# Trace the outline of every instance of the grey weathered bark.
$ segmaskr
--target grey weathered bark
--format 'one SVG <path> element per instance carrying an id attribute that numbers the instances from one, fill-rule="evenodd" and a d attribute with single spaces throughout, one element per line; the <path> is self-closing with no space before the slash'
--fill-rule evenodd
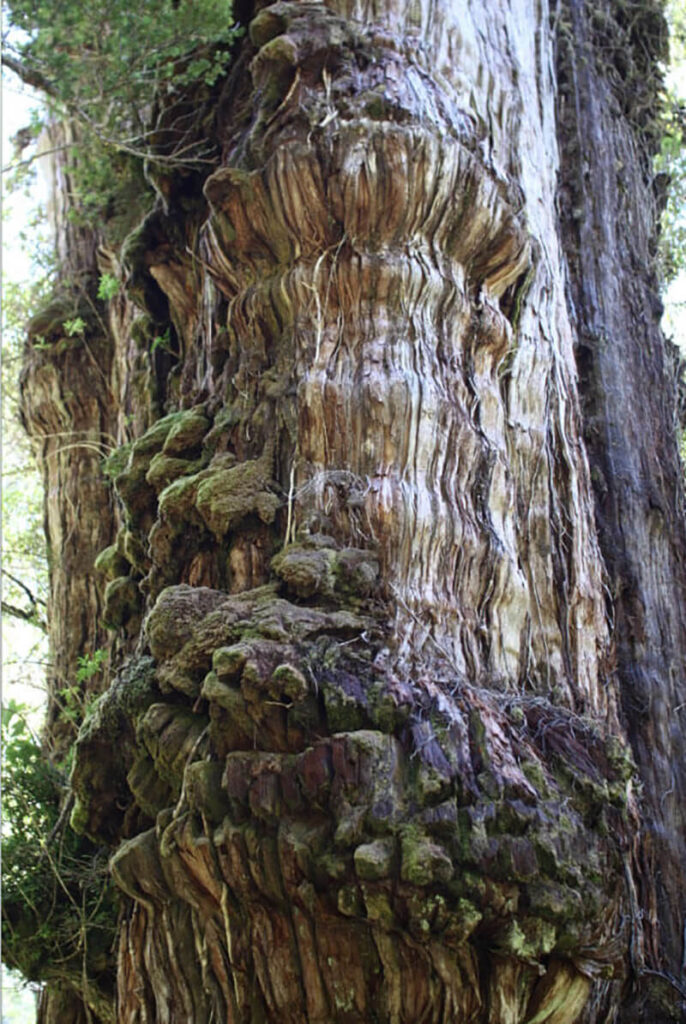
<path id="1" fill-rule="evenodd" d="M 684 834 L 683 723 L 686 689 L 683 495 L 674 421 L 674 376 L 660 331 L 650 245 L 656 228 L 644 129 L 614 84 L 607 40 L 638 62 L 651 104 L 664 25 L 656 7 L 565 4 L 552 11 L 535 1 L 340 3 L 278 3 L 243 13 L 251 28 L 217 105 L 214 127 L 222 158 L 205 182 L 185 173 L 158 181 L 159 202 L 118 255 L 128 290 L 110 308 L 104 410 L 89 403 L 90 428 L 131 443 L 113 458 L 122 525 L 115 541 L 112 515 L 72 517 L 73 539 L 83 556 L 88 530 L 101 529 L 104 617 L 133 654 L 80 731 L 72 780 L 75 827 L 113 847 L 112 873 L 125 898 L 118 934 L 118 1021 L 469 1021 L 495 1024 L 678 1020 L 683 1010 Z M 78 367 L 43 351 L 29 355 L 25 392 L 29 429 L 52 421 L 66 386 L 93 397 L 85 346 Z M 44 364 L 55 377 L 50 415 L 35 413 Z M 72 500 L 64 487 L 47 499 L 58 522 Z M 53 618 L 68 607 L 53 585 Z M 90 580 L 90 556 L 72 577 Z M 92 629 L 100 613 L 96 599 L 87 606 Z"/>
<path id="2" fill-rule="evenodd" d="M 593 20 L 578 2 L 569 3 L 569 26 L 575 45 L 561 43 L 561 93 L 565 107 L 558 120 L 563 165 L 562 220 L 578 339 L 578 360 L 584 415 L 584 440 L 591 461 L 599 536 L 611 593 L 617 678 L 624 719 L 643 785 L 643 817 L 638 872 L 646 949 L 640 952 L 638 968 L 663 969 L 680 980 L 683 1001 L 686 978 L 686 915 L 685 911 L 686 829 L 684 682 L 686 671 L 686 578 L 682 466 L 675 441 L 681 431 L 676 421 L 677 358 L 664 343 L 658 323 L 662 312 L 655 273 L 657 206 L 650 189 L 650 118 L 655 71 L 646 57 L 650 51 L 666 56 L 664 28 L 658 9 L 642 5 L 603 12 L 610 15 L 594 41 Z M 622 1019 L 633 1020 L 639 1008 L 630 1004 Z"/>

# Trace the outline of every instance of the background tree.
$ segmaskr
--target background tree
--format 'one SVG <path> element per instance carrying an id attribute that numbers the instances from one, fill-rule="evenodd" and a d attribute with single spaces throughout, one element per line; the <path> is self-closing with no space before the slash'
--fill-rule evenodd
<path id="1" fill-rule="evenodd" d="M 23 377 L 23 410 L 48 476 L 47 523 L 53 552 L 50 622 L 63 676 L 75 675 L 86 642 L 109 649 L 118 671 L 78 733 L 71 779 L 73 829 L 112 849 L 111 872 L 122 898 L 117 951 L 117 1020 L 550 1022 L 677 1021 L 684 1011 L 683 965 L 685 621 L 683 492 L 677 445 L 675 360 L 660 334 L 651 156 L 659 141 L 660 62 L 666 57 L 666 29 L 658 4 L 561 3 L 552 14 L 529 0 L 482 4 L 285 4 L 236 12 L 250 26 L 228 75 L 197 87 L 185 79 L 169 103 L 191 153 L 218 152 L 212 169 L 183 161 L 149 170 L 158 198 L 134 232 L 85 224 L 77 246 L 67 199 L 55 212 L 72 284 L 32 321 Z M 45 993 L 42 1020 L 108 1014 L 79 979 L 65 977 Z M 53 700 L 49 727 L 54 758 L 70 745 L 62 708 Z M 91 447 L 118 441 L 101 474 Z M 82 439 L 68 450 L 50 448 L 65 430 Z M 121 188 L 130 196 L 140 180 L 126 163 Z"/>

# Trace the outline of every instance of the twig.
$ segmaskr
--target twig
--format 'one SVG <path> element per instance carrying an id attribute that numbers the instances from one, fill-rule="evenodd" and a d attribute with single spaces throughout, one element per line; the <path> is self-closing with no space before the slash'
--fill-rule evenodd
<path id="1" fill-rule="evenodd" d="M 33 595 L 33 594 L 26 584 L 7 570 L 3 568 L 1 573 L 6 576 L 11 580 L 25 592 L 32 605 L 41 604 L 45 606 L 46 602 L 43 600 Z"/>
<path id="2" fill-rule="evenodd" d="M 1 604 L 2 612 L 7 615 L 29 623 L 40 629 L 43 633 L 47 634 L 47 624 L 41 619 L 37 615 L 36 611 L 30 611 L 16 607 L 8 602 L 2 600 Z"/>

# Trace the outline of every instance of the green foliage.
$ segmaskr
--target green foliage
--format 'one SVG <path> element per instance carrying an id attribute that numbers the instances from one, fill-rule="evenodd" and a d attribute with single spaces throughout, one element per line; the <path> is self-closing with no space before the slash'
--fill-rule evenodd
<path id="1" fill-rule="evenodd" d="M 101 467 L 103 475 L 108 481 L 113 482 L 120 473 L 126 468 L 131 450 L 131 443 L 127 443 L 115 449 L 106 457 L 102 460 Z"/>
<path id="2" fill-rule="evenodd" d="M 107 659 L 107 650 L 100 648 L 94 651 L 92 655 L 85 655 L 78 658 L 78 667 L 76 675 L 76 683 L 82 684 L 89 681 L 101 671 Z"/>
<path id="3" fill-rule="evenodd" d="M 670 101 L 660 151 L 655 162 L 656 170 L 668 184 L 662 218 L 662 231 L 660 251 L 660 259 L 663 279 L 668 283 L 686 268 L 686 217 L 684 213 L 686 206 L 686 108 L 673 96 Z"/>
<path id="4" fill-rule="evenodd" d="M 2 854 L 3 868 L 2 953 L 4 962 L 34 982 L 86 964 L 92 976 L 105 966 L 116 923 L 115 893 L 108 879 L 106 854 L 72 831 L 61 811 L 66 781 L 59 770 L 45 759 L 43 751 L 27 724 L 25 707 L 10 701 L 2 709 L 3 766 L 3 823 Z"/>
<path id="5" fill-rule="evenodd" d="M 46 341 L 42 335 L 35 335 L 32 339 L 32 344 L 34 348 L 40 351 L 44 351 L 49 350 L 53 347 L 53 343 Z"/>
<path id="6" fill-rule="evenodd" d="M 686 269 L 686 147 L 686 8 L 681 0 L 670 0 L 666 10 L 670 25 L 670 50 L 671 66 L 668 89 L 665 99 L 665 110 L 660 150 L 655 160 L 655 169 L 665 186 L 665 204 L 662 216 L 662 233 L 660 245 L 660 261 L 663 280 L 668 283 Z"/>
<path id="7" fill-rule="evenodd" d="M 151 347 L 151 352 L 161 349 L 173 355 L 178 356 L 178 352 L 174 351 L 171 341 L 170 334 L 170 329 L 168 326 L 163 333 L 154 337 Z"/>
<path id="8" fill-rule="evenodd" d="M 61 688 L 56 695 L 59 703 L 62 718 L 72 724 L 76 731 L 82 722 L 86 720 L 93 711 L 97 697 L 92 688 L 85 685 L 101 672 L 106 665 L 108 654 L 107 649 L 99 648 L 94 651 L 92 655 L 87 654 L 78 657 L 74 683 Z"/>
<path id="9" fill-rule="evenodd" d="M 107 273 L 100 276 L 97 294 L 99 300 L 108 301 L 114 298 L 120 292 L 120 283 L 114 275 Z"/>
<path id="10" fill-rule="evenodd" d="M 78 316 L 74 318 L 63 321 L 63 328 L 69 337 L 78 336 L 83 336 L 86 326 L 86 324 L 82 317 Z"/>
<path id="11" fill-rule="evenodd" d="M 31 155 L 12 166 L 7 184 L 10 189 L 25 187 L 31 176 L 38 131 L 47 129 L 40 149 L 58 152 L 58 160 L 69 169 L 69 219 L 79 227 L 98 222 L 110 241 L 119 243 L 137 222 L 140 204 L 155 176 L 173 169 L 201 167 L 215 159 L 215 147 L 201 123 L 211 88 L 227 67 L 238 31 L 232 24 L 232 0 L 148 0 L 134 10 L 126 0 L 76 0 L 68 4 L 30 0 L 7 0 L 3 63 L 44 95 L 46 105 L 18 135 L 18 152 L 28 148 Z M 115 297 L 110 275 L 105 275 L 107 298 Z"/>
<path id="12" fill-rule="evenodd" d="M 77 119 L 85 132 L 91 133 L 103 143 L 136 155 L 151 155 L 160 148 L 172 153 L 185 137 L 185 127 L 178 123 L 150 124 L 151 107 L 156 96 L 168 98 L 186 85 L 201 82 L 211 87 L 226 67 L 236 32 L 232 22 L 231 0 L 149 0 L 135 8 L 126 0 L 74 0 L 68 4 L 30 0 L 7 0 L 8 32 L 6 52 L 23 79 L 44 91 L 59 112 Z M 193 159 L 197 154 L 176 152 L 178 160 Z"/>

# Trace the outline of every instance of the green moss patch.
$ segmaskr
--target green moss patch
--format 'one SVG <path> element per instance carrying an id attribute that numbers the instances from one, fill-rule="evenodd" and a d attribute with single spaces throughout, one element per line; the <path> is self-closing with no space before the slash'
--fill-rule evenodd
<path id="1" fill-rule="evenodd" d="M 233 529 L 248 515 L 255 514 L 266 524 L 273 522 L 281 501 L 277 496 L 267 489 L 269 482 L 262 460 L 241 463 L 228 469 L 220 469 L 211 472 L 199 483 L 195 505 L 204 522 L 219 540 Z"/>

